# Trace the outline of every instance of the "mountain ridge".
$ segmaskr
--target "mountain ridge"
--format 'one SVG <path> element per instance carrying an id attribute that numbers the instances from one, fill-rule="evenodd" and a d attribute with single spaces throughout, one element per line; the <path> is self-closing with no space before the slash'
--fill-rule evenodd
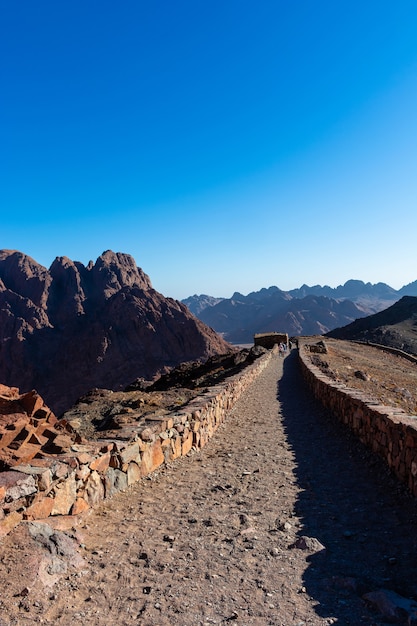
<path id="1" fill-rule="evenodd" d="M 17 250 L 0 250 L 0 381 L 4 384 L 17 387 L 23 391 L 36 389 L 57 415 L 67 409 L 80 397 L 95 387 L 105 387 L 111 390 L 119 389 L 138 378 L 151 379 L 182 362 L 201 359 L 230 350 L 230 346 L 210 328 L 190 313 L 185 305 L 154 290 L 150 279 L 128 254 L 106 251 L 95 261 L 85 266 L 66 257 L 56 257 L 49 270 Z"/>
<path id="2" fill-rule="evenodd" d="M 219 299 L 218 303 L 210 304 L 209 296 L 204 296 L 204 300 L 200 303 L 197 295 L 193 296 L 192 303 L 187 299 L 182 302 L 191 305 L 192 312 L 232 343 L 243 343 L 252 341 L 254 333 L 278 330 L 294 335 L 324 334 L 332 329 L 349 324 L 356 319 L 375 313 L 386 308 L 401 298 L 401 294 L 406 291 L 411 295 L 417 295 L 417 281 L 396 290 L 384 283 L 373 284 L 351 279 L 344 284 L 334 288 L 317 285 L 311 287 L 304 285 L 297 289 L 284 291 L 274 286 L 244 295 L 236 291 L 230 298 Z"/>

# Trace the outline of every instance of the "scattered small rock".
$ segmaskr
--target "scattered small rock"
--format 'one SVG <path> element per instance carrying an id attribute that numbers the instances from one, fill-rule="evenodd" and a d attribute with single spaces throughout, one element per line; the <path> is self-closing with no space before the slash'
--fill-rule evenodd
<path id="1" fill-rule="evenodd" d="M 309 551 L 312 552 L 320 552 L 326 550 L 325 546 L 317 539 L 313 537 L 301 536 L 294 543 L 291 547 Z"/>
<path id="2" fill-rule="evenodd" d="M 355 377 L 364 381 L 369 381 L 369 375 L 361 370 L 357 370 L 353 373 Z"/>

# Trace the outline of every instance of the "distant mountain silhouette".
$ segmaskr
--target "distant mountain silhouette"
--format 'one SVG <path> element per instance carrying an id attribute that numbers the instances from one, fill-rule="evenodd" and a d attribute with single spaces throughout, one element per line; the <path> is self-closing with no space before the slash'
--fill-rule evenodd
<path id="1" fill-rule="evenodd" d="M 65 257 L 56 258 L 49 270 L 37 263 L 30 257 L 18 251 L 0 250 L 0 383 L 21 388 L 22 393 L 35 388 L 55 413 L 59 414 L 70 407 L 79 397 L 96 386 L 114 390 L 122 388 L 137 378 L 153 379 L 157 375 L 182 362 L 208 358 L 213 355 L 227 352 L 231 348 L 222 338 L 191 314 L 183 304 L 170 298 L 166 298 L 153 289 L 149 278 L 135 263 L 130 255 L 108 251 L 86 266 Z"/>
<path id="2" fill-rule="evenodd" d="M 214 306 L 223 300 L 223 298 L 218 298 L 211 296 L 203 294 L 199 295 L 196 294 L 181 301 L 183 302 L 194 315 L 198 316 L 201 312 L 201 311 L 210 306 Z"/>
<path id="3" fill-rule="evenodd" d="M 413 354 L 417 354 L 417 297 L 409 296 L 403 296 L 400 300 L 388 308 L 375 314 L 357 320 L 343 327 L 334 329 L 327 334 L 327 336 L 340 339 L 367 341 L 397 348 Z"/>
<path id="4" fill-rule="evenodd" d="M 412 296 L 416 296 L 417 298 L 417 280 L 415 281 L 410 283 L 404 286 L 397 292 L 400 296 L 407 295 Z"/>
<path id="5" fill-rule="evenodd" d="M 192 301 L 193 310 L 200 319 L 220 333 L 229 341 L 236 343 L 250 343 L 255 333 L 273 330 L 287 332 L 291 335 L 323 334 L 333 329 L 386 308 L 401 298 L 405 291 L 410 295 L 417 294 L 417 280 L 397 291 L 385 283 L 372 284 L 357 280 L 350 280 L 335 288 L 317 285 L 311 287 L 307 285 L 285 292 L 274 286 L 250 293 L 246 296 L 238 292 L 234 293 L 231 298 L 225 298 L 216 303 L 210 300 L 210 296 L 195 296 L 182 302 Z"/>
<path id="6" fill-rule="evenodd" d="M 254 334 L 261 332 L 276 331 L 287 332 L 291 335 L 299 335 L 322 334 L 334 327 L 351 321 L 364 314 L 356 305 L 349 301 L 340 302 L 321 296 L 308 296 L 302 299 L 292 298 L 288 293 L 275 289 L 265 290 L 261 297 L 259 292 L 246 296 L 236 293 L 230 299 L 226 299 L 214 306 L 204 309 L 200 314 L 200 319 L 220 333 L 229 341 L 233 343 L 249 343 L 253 341 Z"/>
<path id="7" fill-rule="evenodd" d="M 403 295 L 391 287 L 384 283 L 371 284 L 358 280 L 348 280 L 345 284 L 334 288 L 327 286 L 322 287 L 318 285 L 311 287 L 304 285 L 298 289 L 290 290 L 289 293 L 294 297 L 300 298 L 309 295 L 322 295 L 333 299 L 342 300 L 349 300 L 353 302 L 366 313 L 372 313 L 383 309 L 399 299 Z M 414 295 L 412 292 L 406 295 Z"/>

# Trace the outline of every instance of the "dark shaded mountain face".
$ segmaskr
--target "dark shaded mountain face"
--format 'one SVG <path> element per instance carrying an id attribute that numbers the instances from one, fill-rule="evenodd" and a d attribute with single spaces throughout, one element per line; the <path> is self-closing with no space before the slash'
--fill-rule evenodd
<path id="1" fill-rule="evenodd" d="M 322 334 L 342 323 L 348 323 L 364 314 L 354 303 L 347 301 L 338 301 L 322 296 L 317 297 L 311 295 L 300 299 L 291 297 L 291 295 L 276 288 L 270 288 L 246 296 L 236 293 L 229 299 L 225 299 L 216 305 L 205 309 L 199 315 L 200 319 L 220 333 L 230 342 L 240 344 L 248 343 L 253 341 L 254 334 L 269 331 L 285 332 L 291 335 L 301 335 Z"/>
<path id="2" fill-rule="evenodd" d="M 33 389 L 37 390 L 56 414 L 60 414 L 71 406 L 79 397 L 95 387 L 118 390 L 140 377 L 149 380 L 182 362 L 193 361 L 228 352 L 231 348 L 222 338 L 196 318 L 179 302 L 163 296 L 153 289 L 148 276 L 138 267 L 130 255 L 108 251 L 86 266 L 65 257 L 56 258 L 49 270 L 35 262 L 32 258 L 18 251 L 0 250 L 0 382 L 6 385 L 19 387 L 22 392 Z"/>
<path id="3" fill-rule="evenodd" d="M 341 339 L 367 341 L 397 348 L 413 354 L 417 355 L 417 297 L 409 296 L 404 296 L 397 302 L 385 310 L 369 316 L 357 320 L 341 328 L 334 329 L 326 335 L 340 340 Z"/>

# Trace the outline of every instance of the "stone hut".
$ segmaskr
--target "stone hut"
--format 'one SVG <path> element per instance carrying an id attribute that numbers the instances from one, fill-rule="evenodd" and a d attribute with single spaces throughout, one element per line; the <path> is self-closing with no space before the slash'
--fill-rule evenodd
<path id="1" fill-rule="evenodd" d="M 289 344 L 289 338 L 287 333 L 270 332 L 268 333 L 259 333 L 254 335 L 254 342 L 255 346 L 258 345 L 268 349 L 274 348 L 272 347 L 277 344 L 284 343 L 288 348 Z"/>

